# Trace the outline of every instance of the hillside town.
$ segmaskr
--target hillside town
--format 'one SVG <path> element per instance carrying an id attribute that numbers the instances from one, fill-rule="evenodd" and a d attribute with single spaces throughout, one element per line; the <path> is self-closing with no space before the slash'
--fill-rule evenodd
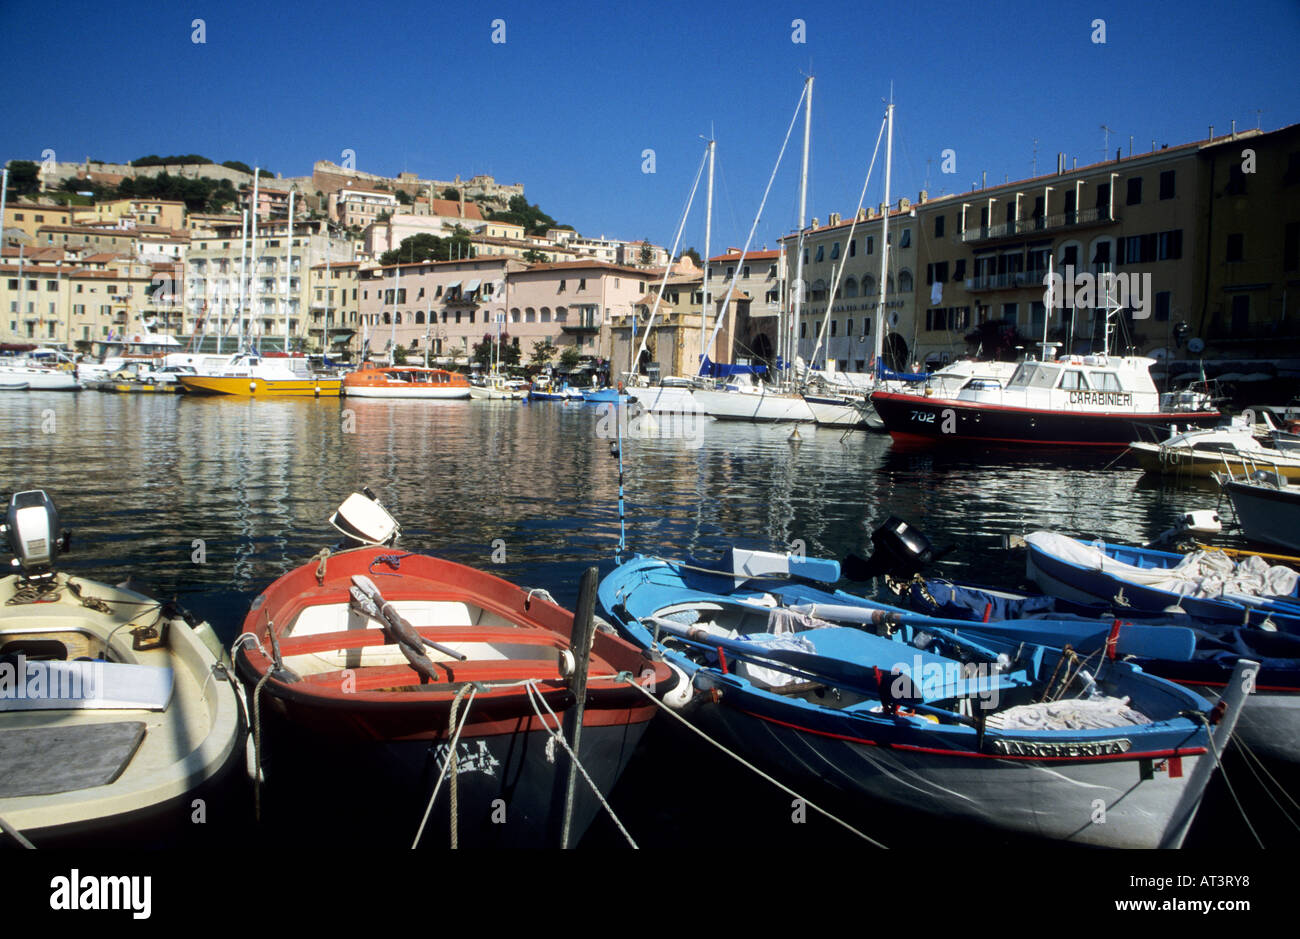
<path id="1" fill-rule="evenodd" d="M 581 234 L 528 205 L 523 184 L 501 184 L 487 174 L 441 181 L 404 173 L 388 178 L 320 160 L 304 177 L 255 176 L 245 165 L 143 159 L 132 164 L 32 162 L 36 179 L 25 193 L 11 181 L 4 211 L 0 342 L 52 344 L 87 353 L 96 342 L 155 330 L 207 351 L 231 350 L 241 329 L 262 348 L 290 348 L 340 359 L 411 354 L 445 366 L 467 366 L 475 345 L 491 332 L 528 351 L 536 343 L 633 371 L 694 374 L 705 339 L 701 316 L 708 273 L 709 327 L 721 321 L 708 353 L 713 362 L 774 363 L 778 315 L 790 302 L 801 250 L 805 285 L 797 349 L 839 371 L 862 372 L 871 366 L 875 329 L 884 329 L 883 353 L 890 367 L 938 366 L 969 353 L 1008 358 L 1044 339 L 1085 354 L 1095 347 L 1105 319 L 1101 302 L 1048 312 L 1042 287 L 1050 268 L 1143 275 L 1149 293 L 1124 313 L 1127 348 L 1161 359 L 1271 360 L 1300 354 L 1296 301 L 1300 280 L 1300 124 L 1269 131 L 1236 129 L 1171 146 L 1162 145 L 1082 166 L 1062 152 L 1052 173 L 935 197 L 925 191 L 857 211 L 841 206 L 767 247 L 671 257 L 663 246 L 640 240 Z M 160 175 L 214 186 L 206 203 L 116 195 L 127 182 Z M 889 269 L 881 292 L 880 237 L 888 210 Z M 654 311 L 654 332 L 638 336 Z"/>

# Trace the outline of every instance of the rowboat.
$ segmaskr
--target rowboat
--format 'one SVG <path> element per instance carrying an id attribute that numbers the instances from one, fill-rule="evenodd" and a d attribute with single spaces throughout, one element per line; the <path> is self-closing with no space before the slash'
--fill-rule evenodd
<path id="1" fill-rule="evenodd" d="M 343 394 L 350 397 L 415 398 L 438 399 L 470 399 L 470 384 L 462 375 L 441 369 L 412 366 L 380 367 L 368 362 L 357 370 L 345 376 L 342 381 Z"/>
<path id="2" fill-rule="evenodd" d="M 1286 567 L 1272 566 L 1257 558 L 1237 566 L 1225 553 L 1197 551 L 1185 555 L 1151 549 L 1098 542 L 1083 542 L 1058 533 L 1039 531 L 1024 536 L 1027 547 L 1026 575 L 1045 593 L 1082 603 L 1099 602 L 1138 612 L 1183 612 L 1201 623 L 1258 626 L 1294 633 L 1300 632 L 1300 576 Z"/>
<path id="3" fill-rule="evenodd" d="M 672 672 L 610 633 L 590 630 L 590 615 L 577 620 L 543 591 L 527 590 L 474 568 L 392 548 L 397 526 L 368 495 L 353 494 L 332 520 L 356 545 L 335 554 L 327 553 L 277 579 L 254 601 L 234 650 L 235 667 L 251 701 L 268 793 L 290 817 L 311 816 L 313 798 L 328 812 L 342 807 L 350 842 L 402 845 L 446 843 L 423 833 L 427 823 L 474 847 L 558 846 L 562 838 L 567 760 L 555 762 L 557 726 L 569 741 L 580 726 L 579 764 L 600 792 L 609 793 L 657 708 L 632 681 L 654 682 L 657 689 L 672 687 Z M 571 840 L 576 842 L 601 807 L 590 787 L 579 783 L 572 805 Z M 314 830 L 331 840 L 338 830 L 318 817 Z M 585 695 L 574 682 L 585 673 Z M 589 668 L 578 667 L 589 648 Z"/>
<path id="4" fill-rule="evenodd" d="M 1158 443 L 1143 441 L 1131 442 L 1130 448 L 1138 462 L 1148 474 L 1209 478 L 1217 472 L 1249 473 L 1257 469 L 1272 470 L 1289 479 L 1300 480 L 1300 453 L 1279 449 L 1270 439 L 1266 446 L 1246 423 L 1238 423 L 1232 426 L 1195 429 L 1173 434 Z"/>
<path id="5" fill-rule="evenodd" d="M 948 627 L 965 625 L 909 614 L 827 587 L 840 577 L 838 561 L 732 549 L 719 561 L 679 562 L 640 556 L 619 567 L 602 581 L 598 596 L 603 615 L 643 650 L 657 652 L 687 679 L 664 699 L 710 735 L 789 780 L 826 783 L 856 799 L 879 801 L 1023 833 L 1077 843 L 1116 847 L 1179 846 L 1215 760 L 1235 719 L 1243 689 L 1233 690 L 1224 720 L 1211 735 L 1201 717 L 1210 707 L 1202 697 L 1116 658 L 1083 668 L 1066 653 L 1041 643 L 968 638 Z"/>
<path id="6" fill-rule="evenodd" d="M 68 533 L 58 534 L 58 515 L 44 491 L 14 493 L 8 504 L 4 530 L 20 571 L 0 580 L 0 827 L 12 837 L 38 846 L 122 840 L 138 845 L 145 838 L 174 842 L 200 830 L 195 813 L 219 793 L 242 762 L 244 724 L 220 642 L 208 623 L 198 623 L 172 603 L 163 603 L 126 587 L 113 587 L 53 569 L 54 554 L 67 545 Z"/>
<path id="7" fill-rule="evenodd" d="M 1237 661 L 1244 656 L 1261 663 L 1253 694 L 1246 699 L 1235 733 L 1255 752 L 1279 761 L 1300 762 L 1300 637 L 1241 626 L 1223 626 L 1212 631 L 1201 628 L 1193 632 L 1194 646 L 1189 655 L 1176 654 L 1162 642 L 1161 626 L 1185 626 L 1192 622 L 1186 615 L 1149 614 L 1139 616 L 1101 604 L 1076 604 L 1046 595 L 1036 595 L 930 578 L 912 580 L 904 594 L 913 611 L 943 618 L 970 621 L 969 633 L 1044 642 L 1059 647 L 1069 644 L 1081 655 L 1090 655 L 1100 648 L 1114 656 L 1122 639 L 1125 655 L 1146 671 L 1189 687 L 1212 702 L 1223 693 Z M 1186 632 L 1181 629 L 1171 629 L 1169 637 Z"/>

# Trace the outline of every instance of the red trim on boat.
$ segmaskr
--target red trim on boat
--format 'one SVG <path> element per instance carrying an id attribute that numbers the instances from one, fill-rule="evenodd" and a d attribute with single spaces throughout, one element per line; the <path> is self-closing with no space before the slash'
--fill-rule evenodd
<path id="1" fill-rule="evenodd" d="M 971 411 L 1000 411 L 1038 414 L 1050 416 L 1107 418 L 1120 421 L 1143 420 L 1165 420 L 1182 423 L 1188 420 L 1212 420 L 1222 416 L 1220 412 L 1144 412 L 1140 413 L 1055 409 L 1031 408 L 1006 405 L 979 403 L 934 397 L 902 394 L 895 392 L 873 392 L 872 399 L 880 398 L 889 403 L 909 403 L 918 405 L 937 406 L 944 405 Z"/>

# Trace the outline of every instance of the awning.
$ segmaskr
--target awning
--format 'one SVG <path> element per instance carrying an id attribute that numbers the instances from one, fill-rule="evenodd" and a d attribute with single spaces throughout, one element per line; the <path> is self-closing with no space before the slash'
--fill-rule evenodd
<path id="1" fill-rule="evenodd" d="M 458 281 L 445 285 L 445 291 L 449 291 L 460 287 L 460 282 Z"/>
<path id="2" fill-rule="evenodd" d="M 464 290 L 465 293 L 471 293 L 479 288 L 481 282 L 479 279 L 475 279 L 466 283 Z"/>

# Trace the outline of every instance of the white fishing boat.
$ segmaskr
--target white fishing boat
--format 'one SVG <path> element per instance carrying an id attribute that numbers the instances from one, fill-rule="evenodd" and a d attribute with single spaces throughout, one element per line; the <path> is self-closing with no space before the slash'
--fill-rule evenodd
<path id="1" fill-rule="evenodd" d="M 1258 468 L 1271 470 L 1288 479 L 1300 479 L 1300 452 L 1279 449 L 1272 439 L 1261 440 L 1256 433 L 1251 416 L 1244 414 L 1233 418 L 1228 426 L 1197 428 L 1174 433 L 1160 442 L 1135 441 L 1129 445 L 1139 464 L 1149 473 L 1160 475 L 1191 476 L 1206 478 L 1221 472 L 1248 474 Z"/>
<path id="2" fill-rule="evenodd" d="M 1271 464 L 1250 464 L 1251 468 L 1238 474 L 1231 469 L 1213 476 L 1229 497 L 1242 530 L 1249 541 L 1283 547 L 1300 553 L 1300 485 L 1289 482 L 1286 476 L 1272 468 Z"/>
<path id="3" fill-rule="evenodd" d="M 105 837 L 176 839 L 194 832 L 195 797 L 218 792 L 228 776 L 242 768 L 242 714 L 218 638 L 207 623 L 195 623 L 188 613 L 124 587 L 113 587 L 53 569 L 55 554 L 67 547 L 68 533 L 60 533 L 57 512 L 45 492 L 33 490 L 11 496 L 2 531 L 16 557 L 18 572 L 0 581 L 0 710 L 0 838 L 42 847 L 79 837 L 100 845 Z"/>
<path id="4" fill-rule="evenodd" d="M 482 385 L 471 384 L 469 388 L 470 397 L 479 400 L 520 400 L 526 397 L 528 393 L 527 383 L 516 379 L 511 379 L 504 375 L 495 373 L 484 377 Z"/>

